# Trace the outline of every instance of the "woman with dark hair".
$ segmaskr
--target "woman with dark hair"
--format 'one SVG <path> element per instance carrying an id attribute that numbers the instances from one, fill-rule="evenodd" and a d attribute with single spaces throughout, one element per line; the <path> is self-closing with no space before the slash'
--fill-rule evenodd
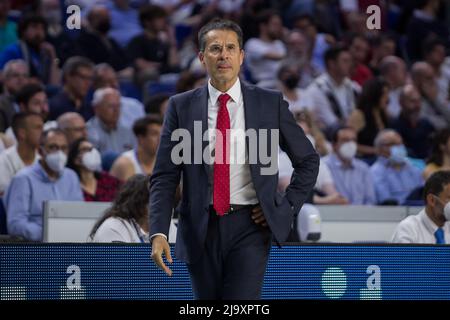
<path id="1" fill-rule="evenodd" d="M 117 193 L 121 183 L 118 179 L 101 170 L 101 157 L 99 151 L 95 149 L 92 143 L 85 138 L 80 138 L 72 143 L 69 151 L 67 167 L 75 171 L 79 177 L 85 201 L 95 201 L 106 202 L 113 201 Z"/>
<path id="2" fill-rule="evenodd" d="M 357 143 L 358 141 L 358 153 L 361 157 L 375 160 L 376 154 L 376 150 L 374 146 L 374 141 L 377 134 L 388 126 L 388 121 L 387 108 L 389 96 L 389 88 L 387 82 L 380 78 L 374 78 L 367 81 L 366 82 L 363 87 L 357 103 L 357 107 L 350 116 L 347 124 L 358 132 Z"/>
<path id="3" fill-rule="evenodd" d="M 450 129 L 446 128 L 436 133 L 433 139 L 432 144 L 432 149 L 430 157 L 426 161 L 426 166 L 423 173 L 423 176 L 425 180 L 429 177 L 434 173 L 438 171 L 445 170 L 450 170 Z"/>
<path id="4" fill-rule="evenodd" d="M 94 242 L 134 242 L 149 243 L 149 237 L 148 232 L 149 228 L 148 209 L 149 189 L 148 185 L 149 181 L 149 176 L 143 175 L 135 175 L 129 179 L 122 187 L 113 203 L 111 208 L 107 210 L 102 218 L 96 223 L 91 232 L 90 236 L 90 240 Z"/>

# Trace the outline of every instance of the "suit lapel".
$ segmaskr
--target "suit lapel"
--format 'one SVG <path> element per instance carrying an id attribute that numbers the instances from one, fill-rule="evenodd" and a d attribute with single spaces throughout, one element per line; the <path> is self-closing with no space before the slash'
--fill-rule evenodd
<path id="1" fill-rule="evenodd" d="M 203 87 L 196 91 L 191 101 L 191 110 L 195 110 L 195 114 L 193 116 L 193 121 L 197 121 L 201 118 L 202 126 L 202 138 L 204 133 L 208 130 L 208 89 L 207 85 L 203 86 Z M 203 156 L 203 152 L 208 146 L 208 141 L 202 141 L 202 158 Z M 208 164 L 202 161 L 203 166 L 206 174 L 208 175 Z"/>

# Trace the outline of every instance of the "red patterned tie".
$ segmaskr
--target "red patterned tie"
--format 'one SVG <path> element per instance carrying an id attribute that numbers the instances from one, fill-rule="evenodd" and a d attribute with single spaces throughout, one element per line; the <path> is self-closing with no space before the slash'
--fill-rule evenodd
<path id="1" fill-rule="evenodd" d="M 219 103 L 219 109 L 217 118 L 216 131 L 221 132 L 222 136 L 222 141 L 216 138 L 214 169 L 213 203 L 214 209 L 221 216 L 229 210 L 230 204 L 230 179 L 229 156 L 230 151 L 229 148 L 229 138 L 226 133 L 230 128 L 230 119 L 226 104 L 231 97 L 227 94 L 221 94 L 218 99 Z"/>

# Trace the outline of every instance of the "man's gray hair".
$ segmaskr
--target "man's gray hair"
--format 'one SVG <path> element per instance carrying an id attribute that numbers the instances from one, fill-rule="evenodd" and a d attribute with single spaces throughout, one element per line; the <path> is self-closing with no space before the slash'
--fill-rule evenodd
<path id="1" fill-rule="evenodd" d="M 2 72 L 4 77 L 10 76 L 9 75 L 11 72 L 12 74 L 13 68 L 16 65 L 22 65 L 27 69 L 27 73 L 29 73 L 28 66 L 24 59 L 14 59 L 9 61 L 5 64 Z"/>
<path id="2" fill-rule="evenodd" d="M 108 88 L 101 88 L 96 90 L 93 95 L 92 105 L 95 106 L 99 105 L 103 100 L 105 96 L 109 94 L 116 93 L 120 96 L 120 95 L 119 91 L 113 88 L 112 88 L 106 87 Z"/>
<path id="3" fill-rule="evenodd" d="M 376 136 L 374 142 L 374 147 L 378 149 L 379 148 L 380 148 L 383 143 L 383 139 L 386 134 L 393 133 L 398 135 L 399 134 L 396 130 L 392 129 L 384 129 L 380 131 L 379 132 Z"/>
<path id="4" fill-rule="evenodd" d="M 58 128 L 65 130 L 69 128 L 70 128 L 74 118 L 81 118 L 84 122 L 84 119 L 79 113 L 75 112 L 66 112 L 61 115 L 56 119 Z"/>

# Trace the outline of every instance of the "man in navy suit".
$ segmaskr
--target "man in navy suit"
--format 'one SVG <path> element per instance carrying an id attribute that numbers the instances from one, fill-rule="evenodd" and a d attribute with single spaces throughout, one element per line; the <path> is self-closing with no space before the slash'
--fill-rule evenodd
<path id="1" fill-rule="evenodd" d="M 170 97 L 163 127 L 155 165 L 150 184 L 150 233 L 152 241 L 152 257 L 156 264 L 168 274 L 173 274 L 163 261 L 163 254 L 171 264 L 170 248 L 167 241 L 175 192 L 182 176 L 182 196 L 175 252 L 177 258 L 187 263 L 195 299 L 259 299 L 273 236 L 278 244 L 286 240 L 292 225 L 293 217 L 300 209 L 315 183 L 319 165 L 319 157 L 302 130 L 296 123 L 280 93 L 244 84 L 238 77 L 244 57 L 241 28 L 233 22 L 225 20 L 215 20 L 202 27 L 198 35 L 200 52 L 198 56 L 210 76 L 207 86 Z M 287 153 L 293 164 L 294 172 L 285 195 L 277 194 L 278 170 L 268 173 L 267 162 L 260 156 L 261 150 L 270 150 L 272 162 L 277 163 L 278 146 Z M 209 140 L 200 138 L 201 150 L 212 150 L 210 159 L 197 159 L 193 161 L 185 161 L 188 156 L 197 153 L 198 141 L 194 141 L 188 149 L 182 149 L 183 162 L 174 161 L 174 151 L 178 146 L 177 136 L 181 130 L 195 137 L 200 124 L 202 133 L 214 131 L 213 135 L 204 134 Z M 256 131 L 256 138 L 250 134 L 239 142 L 231 144 L 228 132 Z M 245 161 L 231 161 L 232 156 L 241 159 Z M 269 131 L 277 133 L 264 135 L 259 133 Z"/>

